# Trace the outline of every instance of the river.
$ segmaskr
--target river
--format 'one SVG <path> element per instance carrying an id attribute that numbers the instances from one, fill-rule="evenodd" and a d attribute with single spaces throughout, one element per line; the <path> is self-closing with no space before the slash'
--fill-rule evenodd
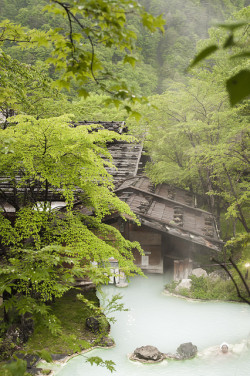
<path id="1" fill-rule="evenodd" d="M 85 375 L 98 376 L 142 376 L 150 375 L 159 376 L 245 376 L 250 374 L 250 348 L 237 355 L 227 356 L 222 355 L 212 356 L 204 355 L 208 347 L 220 345 L 224 341 L 230 344 L 236 344 L 250 339 L 250 306 L 244 304 L 220 302 L 197 302 L 169 296 L 163 294 L 163 288 L 168 280 L 167 275 L 150 275 L 146 278 L 140 277 L 133 278 L 128 287 L 121 289 L 111 285 L 104 287 L 104 291 L 108 298 L 117 293 L 121 293 L 123 297 L 122 301 L 130 311 L 115 312 L 116 323 L 112 325 L 111 334 L 117 345 L 111 349 L 96 349 L 84 355 L 78 356 L 72 359 L 58 372 L 56 376 L 81 376 Z M 137 347 L 148 345 L 156 346 L 160 351 L 174 353 L 179 345 L 186 342 L 191 342 L 197 346 L 199 353 L 203 354 L 191 360 L 179 361 L 165 360 L 161 363 L 152 365 L 133 362 L 128 359 L 128 355 Z M 92 366 L 85 361 L 85 356 L 98 356 L 105 360 L 113 360 L 116 364 L 116 371 L 111 374 L 107 369 L 99 366 Z"/>

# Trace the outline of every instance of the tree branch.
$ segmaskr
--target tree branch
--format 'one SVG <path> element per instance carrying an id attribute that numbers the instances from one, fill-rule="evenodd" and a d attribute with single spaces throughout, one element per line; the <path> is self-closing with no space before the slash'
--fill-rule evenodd
<path id="1" fill-rule="evenodd" d="M 222 263 L 214 258 L 212 258 L 212 262 L 213 261 L 219 264 L 226 272 L 227 273 L 234 284 L 235 288 L 236 288 L 238 297 L 243 300 L 243 301 L 249 305 L 250 305 L 250 301 L 248 300 L 244 297 L 243 297 L 235 280 L 232 275 L 228 269 L 225 265 L 225 264 Z"/>
<path id="2" fill-rule="evenodd" d="M 238 268 L 236 264 L 234 262 L 230 256 L 229 260 L 232 264 L 235 269 L 239 275 L 242 281 L 249 296 L 250 298 L 250 290 L 241 272 Z"/>

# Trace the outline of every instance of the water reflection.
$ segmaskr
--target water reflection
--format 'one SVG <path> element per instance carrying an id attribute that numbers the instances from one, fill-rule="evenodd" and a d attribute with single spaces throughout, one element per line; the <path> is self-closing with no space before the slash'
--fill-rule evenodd
<path id="1" fill-rule="evenodd" d="M 127 312 L 116 312 L 117 322 L 112 326 L 111 335 L 115 340 L 117 346 L 112 349 L 95 349 L 85 356 L 99 356 L 106 360 L 111 359 L 116 363 L 116 371 L 113 375 L 125 376 L 152 375 L 191 376 L 196 375 L 209 376 L 213 375 L 218 376 L 245 376 L 249 373 L 250 365 L 250 349 L 231 358 L 225 357 L 207 356 L 205 351 L 208 347 L 219 345 L 224 341 L 230 344 L 240 343 L 245 339 L 249 338 L 250 324 L 250 307 L 244 304 L 209 302 L 192 302 L 162 294 L 163 287 L 168 279 L 167 275 L 152 275 L 145 279 L 141 277 L 134 278 L 127 288 L 118 290 L 115 286 L 105 286 L 105 292 L 109 298 L 114 294 L 121 293 L 126 307 L 131 309 Z M 153 345 L 163 352 L 170 352 L 174 353 L 179 345 L 185 342 L 192 342 L 203 355 L 192 360 L 180 361 L 164 361 L 159 364 L 151 365 L 139 364 L 128 360 L 127 355 L 137 347 L 145 345 Z M 78 356 L 70 361 L 57 375 L 62 376 L 80 376 L 88 374 L 92 376 L 106 376 L 110 373 L 106 369 L 86 364 L 83 356 Z"/>

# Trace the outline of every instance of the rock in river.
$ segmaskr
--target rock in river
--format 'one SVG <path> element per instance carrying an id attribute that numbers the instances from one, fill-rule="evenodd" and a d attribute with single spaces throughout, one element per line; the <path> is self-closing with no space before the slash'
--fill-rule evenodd
<path id="1" fill-rule="evenodd" d="M 165 357 L 165 355 L 159 351 L 156 347 L 148 345 L 147 346 L 143 346 L 135 349 L 134 352 L 130 357 L 131 360 L 135 360 L 139 361 L 143 363 L 151 363 L 158 362 L 162 361 Z"/>
<path id="2" fill-rule="evenodd" d="M 180 345 L 177 349 L 177 355 L 179 355 L 180 359 L 184 360 L 185 359 L 190 359 L 196 356 L 197 352 L 197 346 L 194 345 L 190 342 L 186 343 L 184 343 Z"/>

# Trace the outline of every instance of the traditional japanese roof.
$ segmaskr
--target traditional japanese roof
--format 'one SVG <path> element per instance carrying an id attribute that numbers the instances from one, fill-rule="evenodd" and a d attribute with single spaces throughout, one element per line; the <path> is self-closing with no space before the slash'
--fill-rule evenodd
<path id="1" fill-rule="evenodd" d="M 126 134 L 128 131 L 128 129 L 124 121 L 110 121 L 112 122 L 106 121 L 80 121 L 76 122 L 72 122 L 71 125 L 71 126 L 76 127 L 83 125 L 96 125 L 96 127 L 92 128 L 97 130 L 99 129 L 103 129 L 103 128 L 110 131 L 113 131 L 120 134 Z"/>
<path id="2" fill-rule="evenodd" d="M 187 190 L 181 189 L 169 184 L 164 184 L 166 183 L 154 185 L 150 180 L 150 179 L 142 175 L 137 176 L 133 177 L 120 182 L 116 187 L 116 191 L 121 191 L 130 187 L 134 188 L 139 191 L 146 193 L 151 193 L 157 196 L 176 201 L 183 204 L 194 207 L 196 206 L 196 196 L 191 192 Z"/>
<path id="3" fill-rule="evenodd" d="M 215 220 L 212 214 L 206 211 L 194 207 L 195 203 L 195 196 L 190 192 L 180 189 L 172 187 L 166 184 L 160 184 L 154 187 L 147 177 L 143 176 L 137 176 L 137 177 L 129 179 L 121 183 L 118 189 L 115 191 L 118 197 L 129 205 L 131 209 L 140 219 L 141 223 L 156 230 L 200 244 L 208 248 L 216 250 L 220 250 L 223 243 L 220 239 L 218 233 Z"/>
<path id="4" fill-rule="evenodd" d="M 114 183 L 117 184 L 121 181 L 130 177 L 134 177 L 137 174 L 141 157 L 142 151 L 142 145 L 138 143 L 129 143 L 125 141 L 120 141 L 115 140 L 108 145 L 108 149 L 113 159 L 112 163 L 116 167 L 112 168 L 107 168 L 107 171 L 112 175 L 114 179 Z M 128 130 L 124 122 L 98 122 L 84 121 L 72 124 L 75 127 L 87 125 L 97 125 L 92 130 L 104 129 L 115 132 L 121 134 L 127 134 Z"/>
<path id="5" fill-rule="evenodd" d="M 112 162 L 115 167 L 113 168 L 107 168 L 107 171 L 113 176 L 115 184 L 118 184 L 126 178 L 135 177 L 137 173 L 139 166 L 142 150 L 142 145 L 136 144 L 131 144 L 124 142 L 115 143 L 110 145 L 108 149 L 113 159 Z"/>

